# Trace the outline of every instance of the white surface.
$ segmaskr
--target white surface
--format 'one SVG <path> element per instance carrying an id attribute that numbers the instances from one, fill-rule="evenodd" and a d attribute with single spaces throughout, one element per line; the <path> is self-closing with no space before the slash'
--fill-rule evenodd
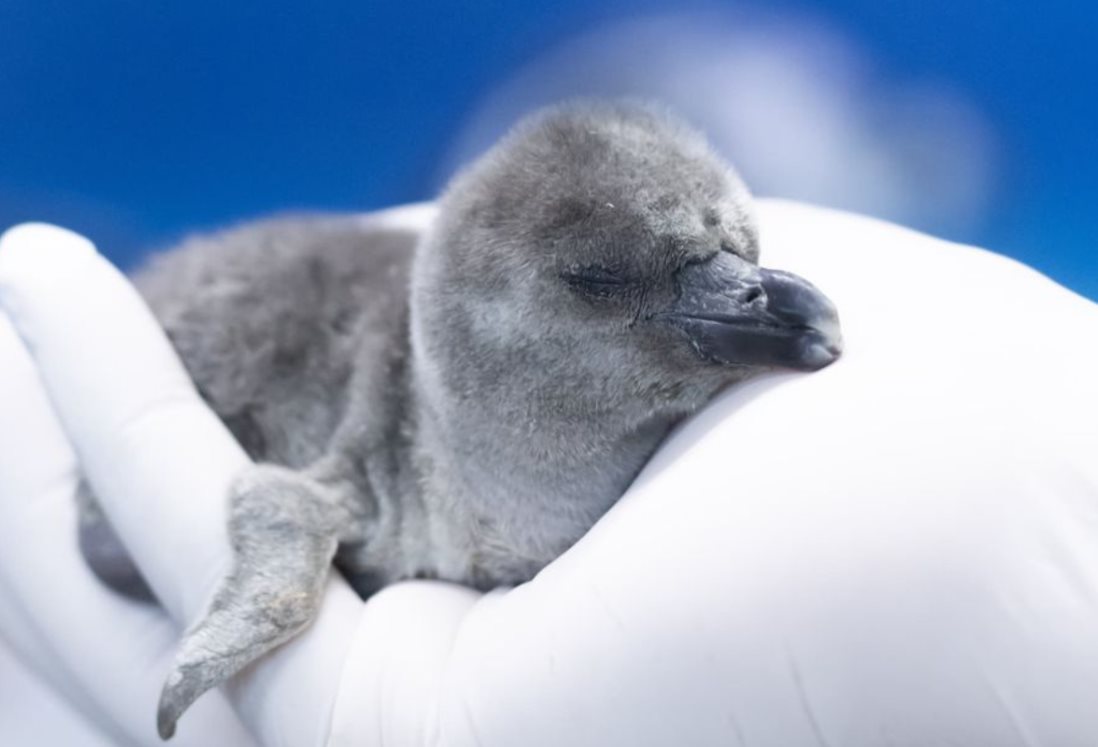
<path id="1" fill-rule="evenodd" d="M 527 586 L 483 596 L 443 584 L 415 583 L 389 588 L 363 606 L 334 578 L 321 620 L 306 635 L 238 679 L 228 698 L 262 742 L 271 744 L 660 745 L 1090 745 L 1098 727 L 1098 437 L 1098 308 L 1014 262 L 863 218 L 785 203 L 762 203 L 763 263 L 802 273 L 837 301 L 848 345 L 843 361 L 815 375 L 776 375 L 730 391 L 673 436 L 620 504 L 580 543 Z M 71 546 L 72 457 L 57 421 L 61 421 L 122 533 L 176 620 L 190 619 L 225 561 L 222 485 L 244 457 L 183 380 L 156 327 L 122 279 L 71 234 L 29 226 L 0 241 L 0 302 L 32 350 L 57 419 L 26 355 L 5 325 L 0 333 L 0 633 L 89 719 L 132 743 L 154 744 L 153 705 L 174 634 L 169 617 L 118 601 L 94 586 Z M 243 737 L 222 696 L 214 694 L 182 720 L 180 740 L 235 745 Z"/>
<path id="2" fill-rule="evenodd" d="M 0 638 L 0 738 L 5 747 L 39 747 L 44 744 L 53 745 L 78 745 L 82 747 L 111 747 L 112 743 L 104 734 L 90 724 L 73 708 L 20 662 L 4 641 Z"/>

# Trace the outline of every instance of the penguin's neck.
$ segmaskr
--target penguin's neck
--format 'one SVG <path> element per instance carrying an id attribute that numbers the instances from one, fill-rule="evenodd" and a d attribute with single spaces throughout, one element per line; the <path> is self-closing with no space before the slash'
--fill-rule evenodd
<path id="1" fill-rule="evenodd" d="M 467 400 L 438 407 L 426 406 L 421 411 L 422 423 L 442 440 L 442 453 L 460 456 L 453 468 L 479 472 L 490 471 L 500 478 L 511 474 L 526 488 L 533 490 L 552 490 L 562 498 L 586 499 L 593 490 L 622 492 L 683 413 L 645 411 L 641 413 L 601 412 L 574 402 L 565 409 L 551 403 L 509 402 L 487 398 L 483 401 Z"/>
<path id="2" fill-rule="evenodd" d="M 682 414 L 655 412 L 632 417 L 618 412 L 577 417 L 575 401 L 564 414 L 551 403 L 492 401 L 438 401 L 422 390 L 417 393 L 417 445 L 426 458 L 423 500 L 430 514 L 441 517 L 461 547 L 472 547 L 478 566 L 473 569 L 473 582 L 485 586 L 523 581 L 570 546 L 616 502 Z"/>

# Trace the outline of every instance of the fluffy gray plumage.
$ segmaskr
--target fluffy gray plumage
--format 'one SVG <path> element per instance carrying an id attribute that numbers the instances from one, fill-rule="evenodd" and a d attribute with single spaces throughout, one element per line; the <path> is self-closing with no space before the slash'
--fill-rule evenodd
<path id="1" fill-rule="evenodd" d="M 401 578 L 436 577 L 484 588 L 523 582 L 569 547 L 617 500 L 672 426 L 728 385 L 775 366 L 813 371 L 838 357 L 839 342 L 836 312 L 821 294 L 795 275 L 759 269 L 757 236 L 746 188 L 697 133 L 649 108 L 617 104 L 583 104 L 546 111 L 523 123 L 446 189 L 434 227 L 424 236 L 371 226 L 358 216 L 276 219 L 189 241 L 157 259 L 135 279 L 206 399 L 260 465 L 240 477 L 229 500 L 236 567 L 217 593 L 206 616 L 188 632 L 162 697 L 159 726 L 165 738 L 193 699 L 308 625 L 315 612 L 328 568 L 333 560 L 363 594 Z M 90 500 L 84 511 L 82 542 L 89 561 L 109 584 L 140 594 L 143 584 Z"/>

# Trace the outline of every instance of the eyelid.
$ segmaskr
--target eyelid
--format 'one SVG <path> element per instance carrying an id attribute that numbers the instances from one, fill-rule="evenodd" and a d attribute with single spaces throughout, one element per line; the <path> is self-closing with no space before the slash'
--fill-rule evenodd
<path id="1" fill-rule="evenodd" d="M 607 283 L 620 283 L 624 285 L 627 281 L 620 272 L 601 266 L 592 265 L 590 266 L 583 266 L 571 267 L 565 270 L 561 274 L 564 279 L 571 281 Z"/>
<path id="2" fill-rule="evenodd" d="M 576 289 L 594 295 L 608 295 L 627 290 L 631 285 L 630 281 L 619 273 L 611 269 L 599 266 L 585 266 L 568 268 L 560 273 L 563 280 Z"/>

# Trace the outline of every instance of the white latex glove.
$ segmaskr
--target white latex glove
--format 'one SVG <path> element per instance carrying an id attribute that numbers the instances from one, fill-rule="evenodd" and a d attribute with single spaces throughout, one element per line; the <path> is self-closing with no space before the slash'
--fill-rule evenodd
<path id="1" fill-rule="evenodd" d="M 304 635 L 238 677 L 226 694 L 242 720 L 263 744 L 474 745 L 743 745 L 750 747 L 929 745 L 1093 745 L 1098 734 L 1098 353 L 1098 308 L 1012 261 L 858 217 L 786 203 L 762 203 L 763 263 L 807 276 L 836 302 L 843 320 L 847 351 L 839 363 L 818 373 L 774 375 L 728 391 L 671 438 L 624 498 L 584 539 L 527 585 L 482 596 L 446 584 L 412 583 L 391 587 L 363 604 L 334 576 L 320 618 Z M 0 631 L 27 662 L 95 723 L 135 743 L 155 744 L 154 705 L 178 624 L 192 620 L 229 557 L 224 525 L 224 487 L 246 458 L 214 416 L 200 403 L 154 322 L 127 284 L 79 237 L 50 228 L 23 227 L 0 242 L 0 302 L 33 353 L 34 364 L 6 326 L 0 331 Z M 75 464 L 70 441 L 121 535 L 165 605 L 166 613 L 123 602 L 97 586 L 76 556 L 71 501 Z M 245 744 L 221 694 L 210 694 L 183 718 L 177 739 L 206 744 Z"/>

